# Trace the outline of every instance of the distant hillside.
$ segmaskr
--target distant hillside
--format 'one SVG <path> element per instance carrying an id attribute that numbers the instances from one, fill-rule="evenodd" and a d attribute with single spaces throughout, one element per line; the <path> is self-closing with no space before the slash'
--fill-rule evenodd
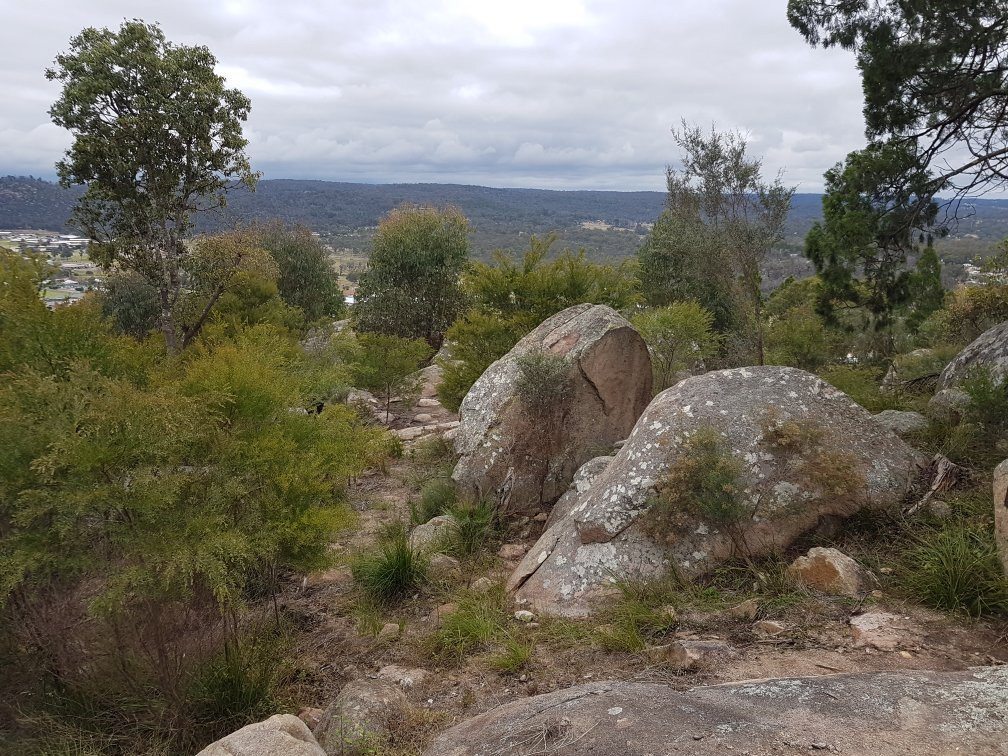
<path id="1" fill-rule="evenodd" d="M 524 249 L 530 233 L 558 232 L 561 247 L 584 248 L 592 260 L 616 260 L 634 254 L 649 225 L 661 214 L 665 197 L 662 192 L 558 191 L 531 189 L 506 189 L 450 184 L 367 184 L 283 179 L 261 181 L 253 194 L 245 190 L 233 192 L 224 217 L 203 219 L 203 230 L 255 219 L 278 218 L 302 222 L 323 235 L 334 247 L 365 255 L 370 245 L 370 232 L 384 214 L 402 203 L 455 205 L 461 208 L 473 226 L 473 255 L 484 258 L 495 249 Z M 67 221 L 80 190 L 33 178 L 0 177 L 0 228 L 30 228 L 68 230 Z M 992 243 L 1008 237 L 1008 200 L 979 200 L 974 203 L 975 215 L 960 222 L 951 239 L 941 242 L 942 254 L 953 266 L 987 251 Z M 808 264 L 800 255 L 803 237 L 821 213 L 821 194 L 796 194 L 788 220 L 785 241 L 769 265 L 768 278 L 778 281 L 781 276 L 808 271 Z"/>

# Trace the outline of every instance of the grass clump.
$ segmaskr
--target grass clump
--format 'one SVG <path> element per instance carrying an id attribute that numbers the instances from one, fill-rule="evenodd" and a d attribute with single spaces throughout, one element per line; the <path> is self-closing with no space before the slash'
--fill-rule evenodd
<path id="1" fill-rule="evenodd" d="M 419 525 L 428 522 L 435 517 L 448 513 L 456 504 L 458 500 L 457 486 L 450 477 L 438 477 L 427 482 L 421 487 L 419 500 L 411 503 L 410 508 L 412 524 Z"/>
<path id="2" fill-rule="evenodd" d="M 675 607 L 680 601 L 682 585 L 675 577 L 655 580 L 630 580 L 617 582 L 621 597 L 603 614 L 603 623 L 594 631 L 594 641 L 605 650 L 635 653 L 642 651 L 654 640 L 674 630 L 677 624 Z"/>
<path id="3" fill-rule="evenodd" d="M 656 537 L 667 535 L 681 522 L 684 513 L 695 514 L 715 523 L 728 523 L 737 520 L 745 511 L 741 493 L 742 464 L 734 458 L 723 436 L 714 428 L 700 428 L 685 442 L 683 454 L 671 464 L 665 476 L 656 486 L 656 495 L 644 523 L 649 532 Z"/>
<path id="4" fill-rule="evenodd" d="M 440 658 L 453 658 L 460 661 L 468 655 L 486 648 L 496 642 L 505 642 L 510 636 L 506 628 L 507 615 L 504 610 L 505 598 L 502 588 L 480 595 L 464 592 L 458 600 L 458 609 L 442 618 L 439 628 L 428 637 L 425 644 L 430 652 Z"/>
<path id="5" fill-rule="evenodd" d="M 480 552 L 495 536 L 495 511 L 489 503 L 482 501 L 476 503 L 468 502 L 461 502 L 450 508 L 448 512 L 454 519 L 446 544 L 448 552 L 458 558 L 464 558 Z"/>
<path id="6" fill-rule="evenodd" d="M 510 636 L 505 639 L 501 650 L 491 656 L 489 662 L 491 667 L 502 673 L 514 673 L 526 666 L 532 657 L 533 645 Z"/>
<path id="7" fill-rule="evenodd" d="M 903 585 L 917 600 L 936 608 L 952 612 L 960 612 L 973 617 L 1008 613 L 1008 581 L 1003 574 L 991 528 L 985 523 L 960 521 L 925 531 L 903 555 Z"/>
<path id="8" fill-rule="evenodd" d="M 380 532 L 376 549 L 358 555 L 351 563 L 351 571 L 356 584 L 366 597 L 380 603 L 391 603 L 416 590 L 426 582 L 429 562 L 424 554 L 410 546 L 405 526 L 401 523 L 396 523 Z"/>

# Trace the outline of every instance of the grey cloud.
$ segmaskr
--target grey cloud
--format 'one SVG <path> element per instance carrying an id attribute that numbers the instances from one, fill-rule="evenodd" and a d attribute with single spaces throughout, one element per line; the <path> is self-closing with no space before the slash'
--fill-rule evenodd
<path id="1" fill-rule="evenodd" d="M 116 27 L 125 16 L 159 21 L 173 42 L 206 44 L 217 55 L 223 75 L 252 98 L 253 110 L 247 127 L 253 164 L 268 176 L 375 181 L 436 181 L 553 188 L 663 189 L 665 165 L 677 159 L 670 129 L 682 119 L 744 130 L 769 172 L 784 169 L 786 181 L 810 192 L 821 188 L 821 173 L 863 142 L 861 95 L 852 57 L 843 53 L 810 49 L 785 20 L 785 1 L 718 0 L 704 3 L 656 3 L 643 0 L 451 0 L 291 1 L 227 0 L 207 6 L 195 0 L 181 0 L 169 6 L 160 2 L 40 0 L 12 7 L 1 31 L 0 94 L 7 107 L 0 114 L 0 171 L 50 176 L 70 137 L 50 124 L 45 111 L 59 92 L 41 73 L 74 34 L 86 25 Z"/>

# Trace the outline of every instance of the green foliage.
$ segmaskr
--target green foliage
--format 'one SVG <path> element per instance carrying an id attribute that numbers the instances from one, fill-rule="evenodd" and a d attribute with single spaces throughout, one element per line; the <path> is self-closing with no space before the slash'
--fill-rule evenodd
<path id="1" fill-rule="evenodd" d="M 1008 613 L 1008 581 L 1003 574 L 991 528 L 986 524 L 960 522 L 945 527 L 929 530 L 923 533 L 903 556 L 905 574 L 903 580 L 905 587 L 920 601 L 937 608 L 978 617 L 991 614 Z"/>
<path id="2" fill-rule="evenodd" d="M 736 331 L 744 337 L 755 335 L 754 350 L 758 363 L 763 363 L 761 267 L 772 247 L 781 240 L 794 189 L 784 186 L 779 176 L 770 183 L 761 179 L 762 160 L 749 158 L 745 136 L 737 132 L 703 134 L 702 128 L 683 123 L 681 130 L 673 130 L 673 136 L 683 153 L 680 169 L 667 168 L 667 209 L 640 250 L 641 276 L 652 304 L 663 305 L 676 301 L 693 300 L 711 311 L 718 332 Z"/>
<path id="3" fill-rule="evenodd" d="M 531 659 L 534 647 L 531 643 L 521 641 L 512 637 L 507 637 L 503 643 L 503 648 L 490 658 L 490 666 L 501 673 L 515 673 L 525 667 Z"/>
<path id="4" fill-rule="evenodd" d="M 453 516 L 454 522 L 450 531 L 447 544 L 449 551 L 456 557 L 463 558 L 478 553 L 495 536 L 495 513 L 493 507 L 483 501 L 475 503 L 469 502 L 459 502 L 452 506 L 447 513 Z"/>
<path id="5" fill-rule="evenodd" d="M 141 340 L 157 327 L 160 315 L 157 289 L 141 276 L 133 272 L 120 271 L 111 273 L 106 277 L 105 290 L 102 295 L 102 311 L 104 316 L 109 318 L 119 332 Z"/>
<path id="6" fill-rule="evenodd" d="M 361 333 L 354 339 L 348 338 L 344 345 L 343 355 L 350 368 L 350 377 L 355 386 L 373 392 L 383 399 L 388 414 L 392 398 L 397 395 L 406 400 L 419 389 L 413 376 L 430 358 L 432 350 L 423 339 L 410 339 L 379 333 Z"/>
<path id="7" fill-rule="evenodd" d="M 281 298 L 275 281 L 253 272 L 239 271 L 234 276 L 218 300 L 211 316 L 212 330 L 216 337 L 226 334 L 232 337 L 245 327 L 261 324 L 270 325 L 293 334 L 299 334 L 304 328 L 304 317 L 299 309 L 290 306 Z"/>
<path id="8" fill-rule="evenodd" d="M 811 45 L 836 46 L 855 52 L 863 84 L 866 133 L 871 145 L 896 144 L 912 146 L 904 170 L 894 175 L 891 183 L 899 189 L 915 183 L 915 175 L 933 165 L 943 173 L 919 199 L 924 207 L 936 191 L 951 199 L 982 195 L 1003 185 L 1007 171 L 1001 118 L 1006 102 L 1003 61 L 1008 45 L 1003 27 L 1004 5 L 998 0 L 982 0 L 965 4 L 917 0 L 880 0 L 876 2 L 843 2 L 816 0 L 789 0 L 788 19 Z"/>
<path id="9" fill-rule="evenodd" d="M 935 311 L 919 325 L 919 332 L 926 342 L 937 345 L 965 346 L 991 327 L 1008 319 L 1008 286 L 996 283 L 982 286 L 960 286 L 947 294 L 943 308 Z"/>
<path id="10" fill-rule="evenodd" d="M 945 291 L 942 281 L 942 266 L 933 245 L 928 245 L 918 258 L 915 269 L 909 280 L 911 308 L 907 318 L 907 324 L 911 331 L 916 332 L 923 321 L 943 306 L 945 295 Z"/>
<path id="11" fill-rule="evenodd" d="M 549 414 L 570 389 L 567 374 L 570 363 L 561 355 L 553 355 L 541 350 L 535 350 L 517 357 L 516 362 L 518 372 L 515 384 L 515 394 L 530 414 L 538 415 L 544 413 Z"/>
<path id="12" fill-rule="evenodd" d="M 826 192 L 823 198 L 823 221 L 815 223 L 805 238 L 805 254 L 813 263 L 823 286 L 818 306 L 819 312 L 832 323 L 837 305 L 863 307 L 871 316 L 875 329 L 888 329 L 895 312 L 909 301 L 911 294 L 911 275 L 906 269 L 907 256 L 914 251 L 914 233 L 929 232 L 937 214 L 937 205 L 927 202 L 921 207 L 921 197 L 928 196 L 930 179 L 926 172 L 917 169 L 912 149 L 904 145 L 871 145 L 864 150 L 850 153 L 843 164 L 838 164 L 825 173 Z M 908 183 L 896 183 L 892 177 L 907 174 Z"/>
<path id="13" fill-rule="evenodd" d="M 713 330 L 714 314 L 694 302 L 674 302 L 665 307 L 644 311 L 633 316 L 631 321 L 643 338 L 648 347 L 654 371 L 654 388 L 655 394 L 674 384 L 682 370 L 703 369 L 706 361 L 716 354 L 719 340 Z"/>
<path id="14" fill-rule="evenodd" d="M 253 186 L 258 177 L 250 168 L 241 127 L 250 110 L 250 101 L 236 89 L 227 89 L 223 79 L 214 71 L 217 61 L 206 47 L 170 44 L 158 26 L 128 19 L 117 30 L 87 28 L 70 41 L 70 51 L 59 55 L 45 76 L 62 84 L 61 95 L 49 111 L 54 123 L 71 131 L 75 141 L 57 167 L 62 185 L 83 184 L 87 186 L 74 211 L 74 220 L 93 241 L 90 256 L 107 266 L 117 261 L 158 289 L 162 329 L 170 352 L 179 348 L 173 311 L 183 292 L 182 271 L 189 253 L 182 241 L 191 229 L 192 212 L 223 208 L 230 183 L 237 181 Z"/>
<path id="15" fill-rule="evenodd" d="M 788 309 L 781 315 L 770 320 L 765 338 L 768 363 L 795 367 L 810 371 L 815 371 L 836 357 L 838 339 L 835 332 L 831 331 L 818 313 L 809 304 Z"/>
<path id="16" fill-rule="evenodd" d="M 460 210 L 450 207 L 442 209 L 405 205 L 392 211 L 382 219 L 375 234 L 368 269 L 360 278 L 354 315 L 359 329 L 411 339 L 423 338 L 435 349 L 440 348 L 446 329 L 462 311 L 463 299 L 459 279 L 468 256 L 468 223 Z"/>
<path id="17" fill-rule="evenodd" d="M 453 480 L 449 477 L 438 477 L 429 481 L 421 488 L 419 502 L 411 503 L 411 521 L 416 525 L 427 523 L 433 518 L 447 513 L 456 505 L 458 498 L 457 488 Z"/>
<path id="18" fill-rule="evenodd" d="M 713 428 L 700 428 L 683 443 L 682 452 L 670 465 L 656 487 L 656 496 L 646 514 L 646 527 L 658 538 L 673 537 L 685 514 L 697 515 L 718 524 L 735 522 L 743 513 L 745 508 L 741 495 L 741 478 L 743 471 L 741 463 L 735 459 L 721 434 Z"/>
<path id="19" fill-rule="evenodd" d="M 464 277 L 463 286 L 473 308 L 451 326 L 446 335 L 451 357 L 440 362 L 445 374 L 437 395 L 448 409 L 457 410 L 469 389 L 492 362 L 505 354 L 526 334 L 551 315 L 571 306 L 584 303 L 603 304 L 618 310 L 626 309 L 639 301 L 633 266 L 626 262 L 618 266 L 595 264 L 587 261 L 583 251 L 576 254 L 566 250 L 550 261 L 546 259 L 556 238 L 553 234 L 542 238 L 532 235 L 529 248 L 519 261 L 502 251 L 494 252 L 494 265 L 474 263 Z"/>
<path id="20" fill-rule="evenodd" d="M 458 609 L 441 619 L 438 629 L 424 640 L 424 646 L 431 654 L 446 660 L 453 659 L 460 662 L 468 656 L 498 643 L 508 643 L 513 639 L 506 626 L 508 620 L 505 608 L 506 597 L 502 587 L 480 595 L 465 591 L 457 600 Z"/>
<path id="21" fill-rule="evenodd" d="M 278 266 L 277 289 L 279 295 L 286 304 L 300 309 L 308 323 L 324 318 L 337 318 L 345 315 L 346 309 L 338 277 L 322 242 L 304 225 L 273 221 L 254 229 L 258 244 L 270 254 Z"/>
<path id="22" fill-rule="evenodd" d="M 400 523 L 395 529 L 382 534 L 375 550 L 358 555 L 351 563 L 351 571 L 355 582 L 365 596 L 378 603 L 389 603 L 403 598 L 421 587 L 427 581 L 428 560 L 424 554 L 410 546 L 405 527 Z"/>
<path id="23" fill-rule="evenodd" d="M 880 367 L 869 365 L 855 365 L 843 364 L 826 367 L 818 371 L 818 375 L 825 381 L 846 394 L 854 401 L 872 413 L 877 413 L 887 409 L 903 409 L 903 404 L 900 395 L 894 392 L 882 392 L 880 388 L 884 373 Z"/>

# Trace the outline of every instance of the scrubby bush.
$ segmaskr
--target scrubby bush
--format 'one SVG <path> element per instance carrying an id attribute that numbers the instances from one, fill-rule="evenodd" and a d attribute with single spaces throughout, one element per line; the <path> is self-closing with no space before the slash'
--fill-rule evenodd
<path id="1" fill-rule="evenodd" d="M 651 357 L 654 375 L 654 392 L 658 393 L 676 382 L 680 372 L 705 369 L 707 360 L 716 355 L 720 338 L 713 332 L 714 318 L 709 311 L 694 302 L 674 302 L 665 307 L 644 311 L 633 316 L 631 321 L 646 343 Z"/>
<path id="2" fill-rule="evenodd" d="M 440 515 L 446 514 L 456 505 L 458 497 L 457 486 L 451 478 L 443 477 L 437 477 L 425 483 L 421 489 L 419 501 L 411 503 L 411 520 L 415 525 L 423 524 Z"/>
<path id="3" fill-rule="evenodd" d="M 820 369 L 817 374 L 828 383 L 846 394 L 857 403 L 874 414 L 888 409 L 904 409 L 904 398 L 897 392 L 883 392 L 880 387 L 885 373 L 880 366 L 841 364 Z"/>
<path id="4" fill-rule="evenodd" d="M 454 519 L 448 538 L 447 548 L 454 555 L 461 558 L 475 554 L 484 548 L 495 536 L 495 513 L 493 507 L 484 501 L 474 502 L 460 502 L 451 507 L 448 511 Z"/>
<path id="5" fill-rule="evenodd" d="M 714 428 L 700 428 L 684 442 L 681 454 L 671 463 L 665 474 L 656 486 L 656 494 L 644 521 L 646 528 L 658 538 L 673 537 L 677 526 L 685 514 L 697 515 L 715 523 L 730 523 L 738 519 L 745 511 L 741 493 L 742 465 L 732 454 L 723 436 Z"/>
<path id="6" fill-rule="evenodd" d="M 505 594 L 501 588 L 481 595 L 465 592 L 459 597 L 457 610 L 440 619 L 439 628 L 424 640 L 424 645 L 429 652 L 440 658 L 461 661 L 468 656 L 496 644 L 510 640 L 511 636 L 507 629 L 508 616 L 505 610 Z"/>
<path id="7" fill-rule="evenodd" d="M 563 356 L 550 354 L 542 350 L 536 350 L 520 356 L 515 360 L 518 371 L 514 392 L 530 413 L 551 413 L 569 390 L 569 382 L 567 376 L 569 363 Z"/>

